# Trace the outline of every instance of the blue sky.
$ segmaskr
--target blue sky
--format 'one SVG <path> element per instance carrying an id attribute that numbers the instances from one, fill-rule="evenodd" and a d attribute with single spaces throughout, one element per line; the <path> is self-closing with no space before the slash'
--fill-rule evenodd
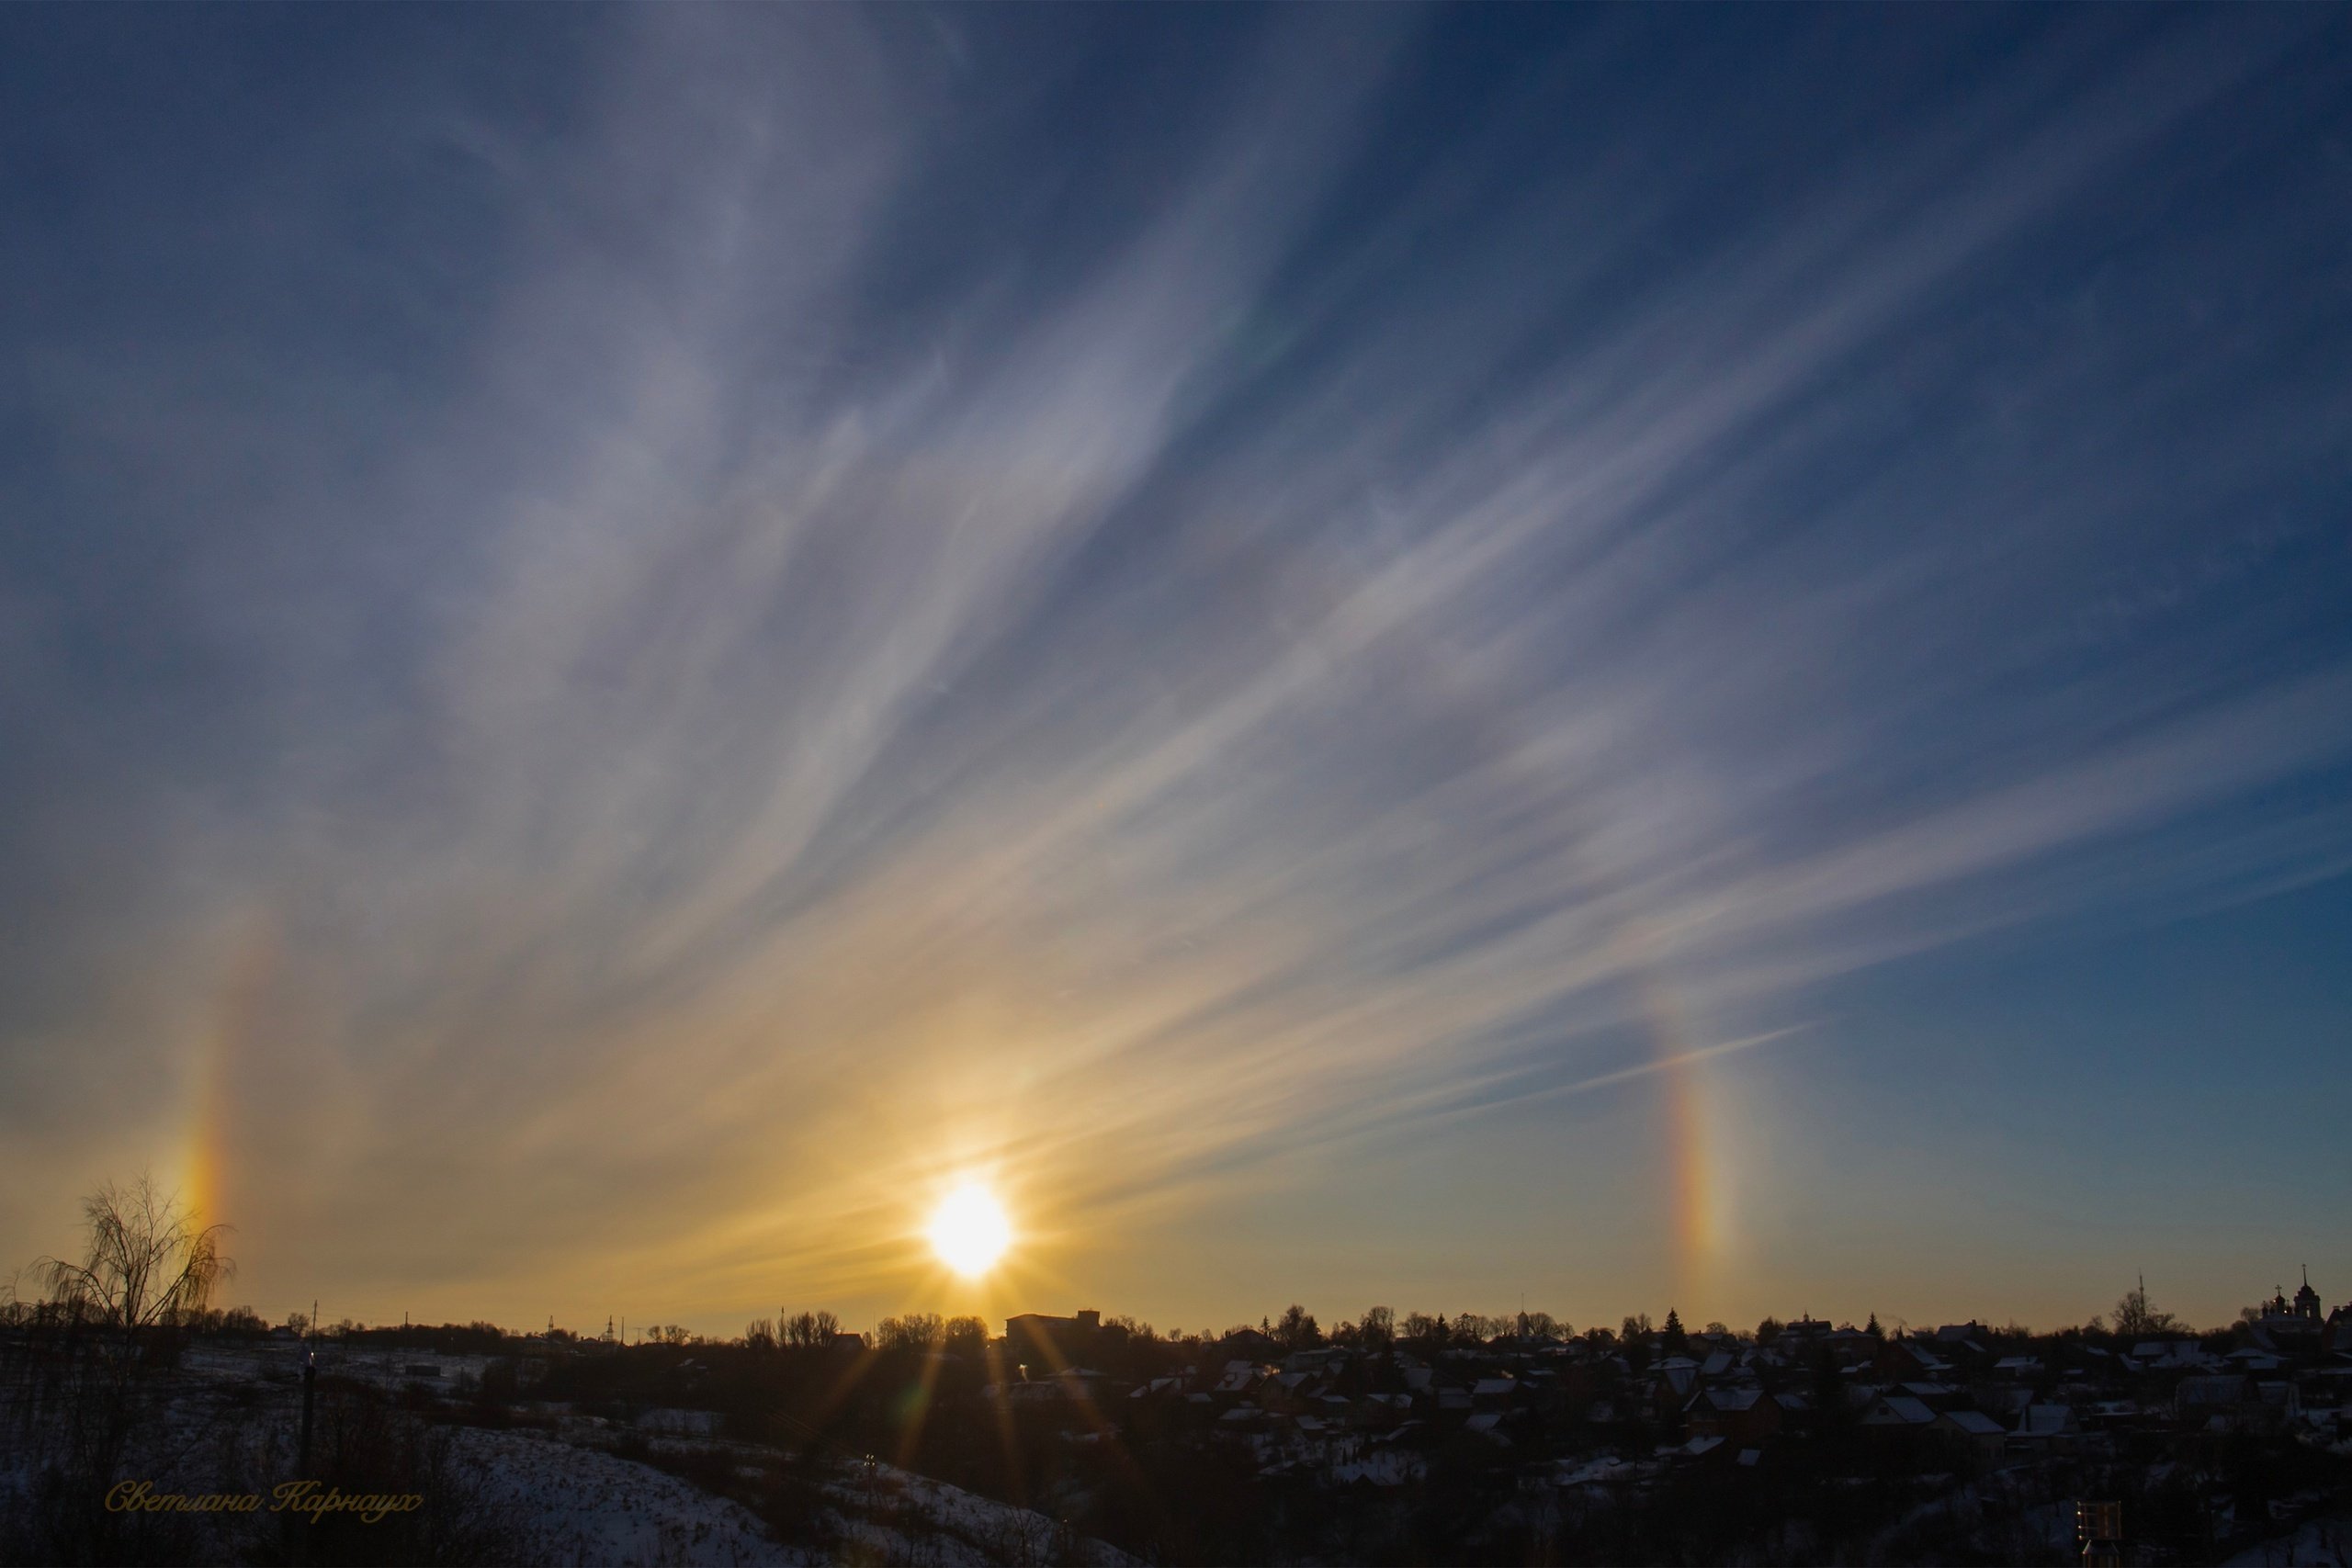
<path id="1" fill-rule="evenodd" d="M 2144 1273 L 2159 1303 L 2218 1322 L 2308 1261 L 2332 1301 L 2352 1288 L 2352 1227 L 2327 1185 L 2352 1109 L 2352 191 L 2343 15 L 2297 9 L 17 9 L 0 18 L 0 1242 L 25 1258 L 68 1245 L 75 1194 L 146 1164 L 239 1227 L 240 1293 L 275 1315 L 320 1295 L 330 1315 L 674 1320 L 718 1331 L 781 1304 L 1124 1310 L 1195 1328 L 1282 1308 L 1628 1313 L 2081 1320 Z M 936 1194 L 975 1175 L 1002 1191 L 1023 1240 L 985 1283 L 944 1279 L 916 1235 Z"/>

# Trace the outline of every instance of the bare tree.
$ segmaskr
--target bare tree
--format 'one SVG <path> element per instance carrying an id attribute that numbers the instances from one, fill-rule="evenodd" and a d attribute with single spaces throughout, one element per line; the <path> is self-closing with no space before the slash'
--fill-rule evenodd
<path id="1" fill-rule="evenodd" d="M 782 1337 L 786 1344 L 797 1347 L 815 1347 L 830 1345 L 840 1329 L 839 1320 L 833 1313 L 821 1311 L 804 1312 L 788 1316 L 781 1325 Z"/>
<path id="2" fill-rule="evenodd" d="M 2114 1332 L 2121 1337 L 2176 1330 L 2179 1325 L 2177 1318 L 2171 1313 L 2153 1308 L 2143 1283 L 2124 1293 L 2117 1303 L 2114 1312 Z"/>
<path id="3" fill-rule="evenodd" d="M 44 1534 L 0 1543 L 0 1557 L 26 1561 L 152 1561 L 188 1555 L 195 1547 L 175 1534 L 155 1535 L 148 1524 L 106 1511 L 98 1502 L 130 1456 L 165 1433 L 170 1380 L 158 1375 L 171 1358 L 148 1353 L 172 1345 L 171 1330 L 203 1321 L 209 1294 L 233 1269 L 219 1247 L 226 1227 L 206 1224 L 143 1174 L 126 1189 L 107 1183 L 83 1201 L 85 1244 L 79 1262 L 42 1257 L 30 1269 L 50 1297 L 42 1311 L 54 1334 L 39 1359 L 37 1375 L 17 1393 L 17 1414 L 41 1430 L 39 1456 L 26 1473 L 44 1505 L 28 1512 L 50 1522 Z"/>
<path id="4" fill-rule="evenodd" d="M 124 1190 L 108 1181 L 83 1201 L 87 1242 L 80 1263 L 47 1257 L 34 1264 L 54 1301 L 78 1315 L 85 1313 L 119 1330 L 127 1345 L 150 1329 L 176 1324 L 184 1315 L 203 1310 L 216 1284 L 234 1275 L 234 1263 L 219 1250 L 227 1226 L 204 1224 L 173 1195 L 161 1192 L 145 1172 Z"/>
<path id="5" fill-rule="evenodd" d="M 1457 1341 L 1468 1344 L 1479 1344 L 1493 1338 L 1502 1328 L 1494 1319 L 1479 1314 L 1465 1312 L 1456 1316 L 1453 1324 L 1453 1335 Z"/>
<path id="6" fill-rule="evenodd" d="M 979 1317 L 967 1315 L 950 1319 L 944 1328 L 944 1345 L 948 1351 L 974 1363 L 979 1362 L 986 1354 L 989 1336 L 987 1322 Z M 1148 1337 L 1150 1332 L 1146 1325 L 1143 1337 Z"/>
<path id="7" fill-rule="evenodd" d="M 885 1317 L 878 1322 L 875 1330 L 876 1344 L 883 1350 L 926 1351 L 943 1344 L 946 1337 L 946 1323 L 937 1314 L 913 1313 L 901 1317 Z"/>

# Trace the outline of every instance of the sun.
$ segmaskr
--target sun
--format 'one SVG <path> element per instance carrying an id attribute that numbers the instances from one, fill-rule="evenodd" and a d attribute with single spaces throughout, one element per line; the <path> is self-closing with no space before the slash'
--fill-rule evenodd
<path id="1" fill-rule="evenodd" d="M 1002 1206 L 986 1186 L 967 1181 L 950 1193 L 933 1213 L 927 1233 L 935 1253 L 950 1269 L 969 1278 L 987 1272 L 1003 1254 L 1012 1241 L 1012 1229 Z"/>

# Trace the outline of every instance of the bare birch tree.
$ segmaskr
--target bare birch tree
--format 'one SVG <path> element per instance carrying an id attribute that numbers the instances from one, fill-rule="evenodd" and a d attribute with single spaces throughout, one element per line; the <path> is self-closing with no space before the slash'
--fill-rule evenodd
<path id="1" fill-rule="evenodd" d="M 54 1302 L 76 1316 L 86 1315 L 119 1330 L 126 1346 L 136 1341 L 143 1332 L 176 1323 L 184 1314 L 202 1310 L 218 1282 L 233 1276 L 235 1264 L 220 1251 L 227 1226 L 204 1224 L 173 1195 L 160 1191 L 150 1175 L 142 1173 L 125 1190 L 109 1181 L 84 1201 L 86 1248 L 80 1263 L 46 1257 L 34 1265 Z"/>

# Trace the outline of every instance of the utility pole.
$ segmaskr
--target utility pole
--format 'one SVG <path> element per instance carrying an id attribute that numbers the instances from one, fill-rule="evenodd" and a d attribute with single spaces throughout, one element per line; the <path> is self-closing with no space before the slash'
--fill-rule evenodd
<path id="1" fill-rule="evenodd" d="M 308 1478 L 311 1471 L 316 1376 L 316 1351 L 318 1303 L 315 1297 L 310 1325 L 310 1348 L 306 1349 L 302 1371 L 302 1407 L 300 1440 L 299 1477 Z"/>

